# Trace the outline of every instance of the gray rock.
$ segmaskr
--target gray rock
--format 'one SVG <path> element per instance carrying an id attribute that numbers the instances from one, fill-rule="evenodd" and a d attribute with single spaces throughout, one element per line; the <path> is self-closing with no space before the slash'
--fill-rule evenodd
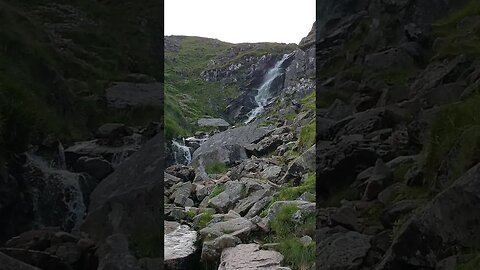
<path id="1" fill-rule="evenodd" d="M 316 167 L 316 145 L 313 145 L 312 147 L 291 162 L 285 174 L 277 183 L 282 183 L 280 184 L 286 183 L 292 180 L 301 178 L 303 174 L 314 171 Z"/>
<path id="2" fill-rule="evenodd" d="M 237 181 L 228 181 L 224 186 L 225 190 L 218 195 L 214 197 L 209 200 L 209 205 L 216 209 L 218 211 L 222 213 L 226 213 L 231 208 L 241 199 L 246 195 L 246 191 L 244 183 Z"/>
<path id="3" fill-rule="evenodd" d="M 174 200 L 176 205 L 182 206 L 186 206 L 185 204 L 181 204 L 186 202 L 186 201 L 191 195 L 194 188 L 193 184 L 189 182 L 184 182 L 186 183 L 180 183 L 173 187 L 172 188 L 174 191 L 172 195 L 171 194 L 170 199 Z M 193 205 L 189 205 L 187 206 L 191 206 Z"/>
<path id="4" fill-rule="evenodd" d="M 5 254 L 1 252 L 0 253 L 0 269 L 9 270 L 41 270 L 41 269 L 31 265 L 29 265 L 23 262 L 10 257 Z"/>
<path id="5" fill-rule="evenodd" d="M 261 213 L 266 206 L 272 201 L 273 197 L 269 196 L 259 200 L 250 208 L 248 212 L 245 216 L 247 218 L 251 218 Z"/>
<path id="6" fill-rule="evenodd" d="M 148 106 L 163 107 L 163 83 L 140 83 L 118 82 L 111 87 L 105 90 L 105 96 L 107 100 L 110 107 L 118 109 L 124 109 L 129 107 Z"/>
<path id="7" fill-rule="evenodd" d="M 375 70 L 380 70 L 388 68 L 407 68 L 413 66 L 415 60 L 406 51 L 400 48 L 392 48 L 381 52 L 370 54 L 365 57 L 365 65 Z"/>
<path id="8" fill-rule="evenodd" d="M 365 190 L 363 196 L 363 200 L 371 200 L 376 199 L 379 193 L 387 186 L 393 175 L 392 170 L 380 159 L 378 159 L 375 164 L 372 174 L 369 178 L 364 184 L 365 186 Z"/>
<path id="9" fill-rule="evenodd" d="M 417 208 L 421 205 L 421 202 L 416 200 L 403 200 L 405 201 L 400 201 L 395 203 L 384 210 L 380 218 L 382 225 L 386 228 L 392 228 L 395 222 L 401 218 L 403 216 L 411 212 Z"/>
<path id="10" fill-rule="evenodd" d="M 195 243 L 197 239 L 197 232 L 191 229 L 186 225 L 181 225 L 175 222 L 171 222 L 165 221 L 164 228 L 164 263 L 165 269 L 192 269 L 198 263 L 195 259 L 196 246 Z"/>
<path id="11" fill-rule="evenodd" d="M 99 258 L 99 262 L 98 269 L 101 270 L 117 269 L 120 270 L 141 270 L 138 260 L 130 253 L 128 241 L 126 236 L 122 234 L 114 234 L 106 238 L 105 242 L 98 248 L 97 254 Z"/>
<path id="12" fill-rule="evenodd" d="M 243 238 L 248 235 L 251 231 L 256 229 L 256 226 L 249 220 L 245 218 L 240 217 L 234 218 L 229 220 L 215 223 L 211 223 L 205 228 L 204 228 L 198 232 L 205 238 L 219 237 L 225 234 L 230 234 L 238 237 L 242 239 Z"/>
<path id="13" fill-rule="evenodd" d="M 233 210 L 243 216 L 247 214 L 247 213 L 257 202 L 261 200 L 265 197 L 269 195 L 269 190 L 263 189 L 254 192 L 247 197 L 239 201 L 238 203 Z"/>
<path id="14" fill-rule="evenodd" d="M 201 257 L 202 261 L 211 261 L 215 262 L 219 259 L 221 255 L 223 250 L 230 247 L 234 247 L 241 243 L 241 240 L 237 237 L 229 235 L 223 235 L 218 237 L 213 240 L 204 242 L 203 244 Z"/>
<path id="15" fill-rule="evenodd" d="M 101 180 L 113 172 L 113 168 L 111 163 L 102 158 L 96 157 L 80 157 L 74 166 L 75 171 L 80 172 L 85 172 L 97 179 Z"/>
<path id="16" fill-rule="evenodd" d="M 106 123 L 99 127 L 96 132 L 96 135 L 100 138 L 117 139 L 125 136 L 129 136 L 133 134 L 133 129 L 129 128 L 124 124 L 118 123 Z"/>
<path id="17" fill-rule="evenodd" d="M 214 127 L 225 128 L 230 126 L 230 124 L 223 119 L 219 118 L 202 118 L 197 121 L 197 125 L 201 127 Z"/>
<path id="18" fill-rule="evenodd" d="M 271 181 L 276 182 L 276 178 L 277 180 L 280 176 L 282 171 L 282 169 L 280 166 L 272 165 L 274 166 L 269 166 L 263 170 L 260 174 L 261 177 L 265 179 L 267 179 Z"/>
<path id="19" fill-rule="evenodd" d="M 462 243 L 463 248 L 475 248 L 480 240 L 478 234 L 480 219 L 477 209 L 480 199 L 480 165 L 477 164 L 461 177 L 454 182 L 449 188 L 439 194 L 420 211 L 413 216 L 402 226 L 382 262 L 378 267 L 377 270 L 394 269 L 398 265 L 404 266 L 404 269 L 410 267 L 434 269 L 438 256 L 446 253 L 454 243 Z"/>
<path id="20" fill-rule="evenodd" d="M 225 249 L 222 253 L 218 270 L 246 270 L 255 269 L 276 270 L 280 269 L 283 260 L 283 256 L 279 252 L 266 250 L 261 250 L 259 244 L 242 244 L 235 247 Z"/>
<path id="21" fill-rule="evenodd" d="M 159 197 L 164 192 L 163 183 L 160 177 L 163 172 L 163 140 L 161 136 L 164 134 L 159 134 L 142 147 L 142 149 L 134 154 L 124 162 L 111 174 L 100 183 L 91 194 L 90 198 L 89 213 L 80 228 L 81 230 L 86 232 L 96 240 L 101 242 L 115 232 L 129 234 L 135 231 L 149 231 L 154 227 L 162 226 L 163 220 L 161 219 L 163 206 L 162 201 Z"/>
<path id="22" fill-rule="evenodd" d="M 350 230 L 359 231 L 360 231 L 360 225 L 357 218 L 357 214 L 355 210 L 353 208 L 347 207 L 341 207 L 340 209 L 330 216 L 331 223 L 333 226 L 338 225 L 342 226 Z"/>
<path id="23" fill-rule="evenodd" d="M 324 239 L 317 239 L 316 263 L 320 269 L 332 269 L 359 270 L 366 255 L 371 246 L 370 243 L 371 236 L 364 235 L 357 232 L 348 232 L 344 233 L 336 233 Z"/>

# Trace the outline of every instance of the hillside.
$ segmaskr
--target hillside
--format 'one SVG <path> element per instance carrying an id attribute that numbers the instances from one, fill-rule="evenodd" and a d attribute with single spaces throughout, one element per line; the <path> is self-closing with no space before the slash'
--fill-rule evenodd
<path id="1" fill-rule="evenodd" d="M 480 218 L 474 209 L 479 207 L 478 187 L 479 140 L 478 127 L 478 38 L 480 7 L 477 1 L 373 1 L 322 1 L 317 8 L 319 32 L 317 38 L 317 72 L 319 80 L 317 111 L 317 199 L 317 264 L 318 268 L 391 270 L 416 269 L 478 269 L 478 222 Z"/>
<path id="2" fill-rule="evenodd" d="M 240 95 L 249 78 L 241 78 L 237 81 L 233 80 L 223 83 L 213 80 L 205 80 L 203 75 L 207 72 L 225 68 L 233 74 L 243 72 L 244 66 L 234 71 L 232 65 L 240 63 L 249 57 L 251 62 L 267 53 L 280 53 L 296 47 L 292 45 L 270 43 L 248 44 L 232 44 L 213 39 L 195 37 L 173 36 L 167 36 L 164 41 L 165 47 L 165 120 L 166 137 L 170 139 L 179 136 L 191 135 L 198 119 L 204 117 L 223 117 L 225 109 L 229 103 Z"/>
<path id="3" fill-rule="evenodd" d="M 140 110 L 120 113 L 107 108 L 104 99 L 104 92 L 110 82 L 124 80 L 130 73 L 144 73 L 160 79 L 162 74 L 161 29 L 162 21 L 157 16 L 159 8 L 155 1 L 143 1 L 141 5 L 130 1 L 115 3 L 111 1 L 33 1 L 15 1 L 1 0 L 0 5 L 0 89 L 1 148 L 11 153 L 24 151 L 28 144 L 41 142 L 47 135 L 52 134 L 59 139 L 69 141 L 87 136 L 102 123 L 123 119 L 129 121 L 144 117 Z"/>

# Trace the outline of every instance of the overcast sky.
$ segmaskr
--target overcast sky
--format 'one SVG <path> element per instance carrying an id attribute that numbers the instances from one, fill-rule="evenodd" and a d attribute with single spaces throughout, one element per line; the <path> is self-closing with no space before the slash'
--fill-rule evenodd
<path id="1" fill-rule="evenodd" d="M 252 42 L 266 42 L 297 43 L 308 34 L 315 20 L 315 0 L 197 0 L 165 0 L 165 35 L 182 35 L 214 38 L 231 43 Z"/>

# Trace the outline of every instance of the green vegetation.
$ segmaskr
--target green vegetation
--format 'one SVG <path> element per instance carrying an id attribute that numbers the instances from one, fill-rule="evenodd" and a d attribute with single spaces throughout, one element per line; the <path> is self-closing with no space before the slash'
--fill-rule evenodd
<path id="1" fill-rule="evenodd" d="M 480 265 L 480 255 L 477 255 L 467 262 L 463 263 L 460 263 L 460 264 L 456 266 L 455 270 L 475 270 L 479 269 Z"/>
<path id="2" fill-rule="evenodd" d="M 228 171 L 228 167 L 226 164 L 222 163 L 209 163 L 205 166 L 205 170 L 207 174 L 222 174 L 227 172 Z"/>
<path id="3" fill-rule="evenodd" d="M 126 121 L 134 121 L 136 117 L 141 118 L 137 112 L 126 113 L 110 110 L 99 100 L 110 81 L 123 80 L 128 73 L 145 73 L 160 79 L 161 72 L 161 52 L 157 47 L 160 37 L 161 20 L 158 16 L 158 3 L 148 0 L 140 4 L 132 2 L 117 3 L 101 2 L 91 0 L 81 1 L 68 1 L 70 6 L 66 8 L 54 3 L 37 0 L 18 1 L 0 0 L 0 112 L 4 125 L 0 135 L 0 151 L 3 155 L 25 150 L 28 145 L 40 142 L 50 134 L 64 141 L 68 141 L 88 137 L 92 129 L 112 118 L 120 117 Z M 156 112 L 150 112 L 149 120 L 158 119 Z M 144 22 L 140 25 L 139 18 Z M 65 45 L 63 40 L 69 40 Z"/>
<path id="4" fill-rule="evenodd" d="M 456 56 L 462 54 L 473 57 L 477 57 L 480 56 L 480 25 L 463 20 L 469 17 L 480 15 L 480 3 L 475 0 L 471 0 L 461 8 L 452 12 L 449 16 L 438 22 L 434 26 L 434 30 L 438 37 L 438 56 L 444 58 L 442 57 Z M 461 27 L 457 27 L 459 23 L 462 23 Z"/>
<path id="5" fill-rule="evenodd" d="M 316 108 L 316 91 L 314 91 L 305 97 L 300 101 L 301 107 L 302 112 L 309 111 L 310 111 L 314 112 Z"/>
<path id="6" fill-rule="evenodd" d="M 299 149 L 302 151 L 306 150 L 312 146 L 316 143 L 316 122 L 314 118 L 313 121 L 308 124 L 303 126 L 300 133 L 298 145 Z"/>
<path id="7" fill-rule="evenodd" d="M 302 244 L 298 238 L 307 235 L 313 238 L 315 237 L 315 230 L 316 224 L 315 213 L 306 214 L 303 221 L 299 222 L 292 219 L 293 214 L 298 211 L 298 207 L 295 205 L 284 205 L 279 211 L 276 218 L 272 221 L 270 225 L 274 233 L 273 240 L 277 241 L 281 244 L 278 249 L 285 257 L 285 262 L 293 269 L 309 269 L 315 261 L 315 241 L 307 245 Z"/>
<path id="8" fill-rule="evenodd" d="M 302 270 L 312 269 L 312 266 L 315 261 L 315 250 L 316 244 L 314 242 L 304 245 L 299 239 L 295 238 L 292 238 L 281 241 L 278 249 L 284 256 L 284 262 L 288 265 L 293 269 L 297 269 Z"/>
<path id="9" fill-rule="evenodd" d="M 429 131 L 429 137 L 424 154 L 426 167 L 426 177 L 430 184 L 434 186 L 438 185 L 436 178 L 438 172 L 441 166 L 448 166 L 452 172 L 448 177 L 447 182 L 451 182 L 460 176 L 473 165 L 480 161 L 480 108 L 478 105 L 480 101 L 480 95 L 477 94 L 465 101 L 457 104 L 450 105 L 444 108 L 437 113 Z"/>
<path id="10" fill-rule="evenodd" d="M 197 225 L 198 229 L 202 229 L 206 227 L 209 222 L 213 219 L 213 216 L 215 212 L 211 209 L 208 209 L 208 210 L 200 214 Z"/>
<path id="11" fill-rule="evenodd" d="M 216 185 L 211 192 L 209 196 L 210 198 L 214 198 L 215 197 L 221 193 L 225 190 L 225 186 L 221 184 L 217 185 Z"/>

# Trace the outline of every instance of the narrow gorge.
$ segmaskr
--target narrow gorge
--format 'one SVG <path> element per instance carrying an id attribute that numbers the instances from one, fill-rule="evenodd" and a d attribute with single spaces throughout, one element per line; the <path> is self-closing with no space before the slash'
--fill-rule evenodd
<path id="1" fill-rule="evenodd" d="M 229 44 L 217 40 L 182 36 L 166 36 L 165 40 L 166 54 L 166 103 L 175 102 L 174 106 L 183 109 L 175 117 L 175 123 L 186 123 L 172 128 L 170 140 L 165 148 L 169 149 L 165 179 L 165 269 L 309 269 L 314 266 L 315 246 L 314 240 L 315 228 L 315 110 L 315 50 L 312 44 L 299 44 L 255 43 Z M 208 51 L 211 56 L 193 66 L 192 61 Z M 191 64 L 179 69 L 178 64 L 183 62 Z M 315 33 L 313 27 L 309 38 Z"/>

